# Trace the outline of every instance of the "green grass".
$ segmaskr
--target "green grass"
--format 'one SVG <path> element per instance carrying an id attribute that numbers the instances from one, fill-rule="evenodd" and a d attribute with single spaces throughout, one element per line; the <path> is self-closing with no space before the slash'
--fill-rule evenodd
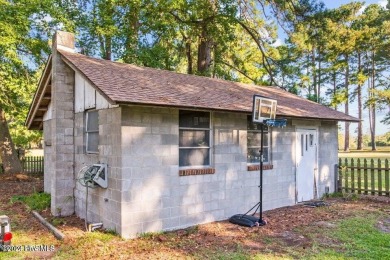
<path id="1" fill-rule="evenodd" d="M 338 153 L 340 158 L 370 158 L 368 159 L 375 158 L 386 158 L 390 159 L 390 147 L 377 147 L 377 151 L 373 151 L 368 149 L 360 151 L 351 149 L 349 152 L 345 152 L 341 150 L 340 149 Z"/>
<path id="2" fill-rule="evenodd" d="M 342 243 L 345 256 L 360 259 L 390 259 L 390 234 L 379 231 L 375 226 L 378 219 L 376 216 L 370 215 L 372 216 L 358 217 L 341 221 L 338 229 L 331 233 L 331 235 Z"/>
<path id="3" fill-rule="evenodd" d="M 11 203 L 12 203 L 19 202 L 17 201 L 23 202 L 27 205 L 30 210 L 38 210 L 38 211 L 46 209 L 50 207 L 51 198 L 50 194 L 36 192 L 32 194 L 27 196 L 20 195 L 16 195 L 11 198 Z"/>
<path id="4" fill-rule="evenodd" d="M 52 222 L 53 226 L 59 226 L 65 224 L 66 222 L 65 218 L 57 217 L 53 219 L 52 218 L 51 224 Z"/>
<path id="5" fill-rule="evenodd" d="M 312 246 L 305 251 L 301 249 L 295 250 L 291 248 L 288 249 L 289 254 L 295 258 L 304 259 L 390 259 L 390 234 L 381 231 L 375 227 L 377 222 L 384 217 L 390 217 L 377 212 L 371 213 L 363 213 L 355 212 L 357 216 L 338 221 L 335 228 L 329 228 L 314 226 L 306 226 L 300 229 L 299 232 L 313 240 Z"/>
<path id="6" fill-rule="evenodd" d="M 117 253 L 118 249 L 114 244 L 124 240 L 118 237 L 118 236 L 102 232 L 97 231 L 95 232 L 88 232 L 84 235 L 78 238 L 74 243 L 70 244 L 63 244 L 60 249 L 56 255 L 55 259 L 64 259 L 81 258 L 86 259 L 99 258 L 89 255 L 92 254 L 103 255 L 108 252 L 112 252 L 113 257 Z M 88 250 L 93 250 L 89 253 Z"/>

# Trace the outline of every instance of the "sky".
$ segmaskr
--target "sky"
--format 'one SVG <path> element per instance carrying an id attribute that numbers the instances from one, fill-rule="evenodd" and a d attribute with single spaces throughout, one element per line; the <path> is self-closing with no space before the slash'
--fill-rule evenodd
<path id="1" fill-rule="evenodd" d="M 357 0 L 356 1 L 346 0 L 322 0 L 322 1 L 328 9 L 329 8 L 336 8 L 342 5 L 352 2 L 356 2 Z M 373 4 L 379 4 L 385 6 L 387 2 L 387 0 L 362 0 L 363 3 L 364 1 L 366 5 Z"/>
<path id="2" fill-rule="evenodd" d="M 379 122 L 384 118 L 386 111 L 382 111 L 377 113 L 376 122 L 377 120 L 376 133 L 378 135 L 382 135 L 390 131 L 390 125 L 385 125 Z M 330 9 L 339 7 L 340 6 L 352 2 L 357 2 L 350 0 L 322 0 L 326 7 Z M 369 124 L 367 111 L 363 111 L 363 133 L 368 135 L 369 131 Z M 349 108 L 350 112 L 349 114 L 356 117 L 358 116 L 357 101 L 351 103 Z M 379 4 L 385 6 L 388 0 L 366 0 L 364 1 L 366 5 L 373 4 Z M 357 135 L 357 123 L 351 123 L 350 128 L 350 133 L 353 137 Z M 344 107 L 344 104 L 338 108 L 342 111 Z M 341 123 L 339 127 L 343 128 L 344 123 Z"/>

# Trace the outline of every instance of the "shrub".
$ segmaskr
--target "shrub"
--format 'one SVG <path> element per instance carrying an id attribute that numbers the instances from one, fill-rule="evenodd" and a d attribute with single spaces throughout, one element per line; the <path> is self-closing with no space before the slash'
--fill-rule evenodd
<path id="1" fill-rule="evenodd" d="M 40 211 L 46 209 L 50 207 L 51 199 L 51 198 L 50 194 L 46 193 L 35 192 L 35 193 L 26 196 L 20 195 L 16 195 L 11 198 L 11 203 L 14 203 L 18 201 L 25 203 L 29 208 L 31 210 L 36 210 Z"/>

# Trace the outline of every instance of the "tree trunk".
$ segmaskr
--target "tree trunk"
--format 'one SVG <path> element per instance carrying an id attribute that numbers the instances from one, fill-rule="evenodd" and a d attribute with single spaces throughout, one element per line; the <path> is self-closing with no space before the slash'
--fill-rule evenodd
<path id="1" fill-rule="evenodd" d="M 198 46 L 198 58 L 197 65 L 198 73 L 204 75 L 206 75 L 211 65 L 211 57 L 212 41 L 207 34 L 207 28 L 204 26 L 202 29 L 202 33 L 200 38 L 200 42 Z"/>
<path id="2" fill-rule="evenodd" d="M 185 45 L 187 60 L 187 73 L 189 74 L 193 74 L 193 62 L 192 57 L 191 42 L 189 40 L 185 39 L 186 41 Z"/>
<path id="3" fill-rule="evenodd" d="M 124 4 L 130 6 L 129 10 L 126 12 L 124 29 L 126 37 L 125 44 L 125 49 L 126 47 L 124 58 L 125 63 L 136 63 L 137 59 L 138 42 L 140 22 L 139 23 L 140 7 L 137 2 L 130 1 Z"/>
<path id="4" fill-rule="evenodd" d="M 375 140 L 376 130 L 376 108 L 375 103 L 373 99 L 373 91 L 375 88 L 375 54 L 373 50 L 372 55 L 372 71 L 371 86 L 371 90 L 369 94 L 370 98 L 370 127 L 371 141 L 371 145 L 372 151 L 376 151 L 376 144 Z"/>
<path id="5" fill-rule="evenodd" d="M 321 53 L 319 49 L 318 54 L 318 85 L 317 92 L 318 90 L 317 99 L 318 103 L 321 103 L 321 68 L 322 70 L 321 65 L 322 65 L 321 62 Z"/>
<path id="6" fill-rule="evenodd" d="M 363 148 L 363 140 L 362 121 L 362 96 L 361 89 L 362 91 L 362 86 L 360 82 L 358 82 L 357 88 L 358 108 L 358 117 L 360 121 L 358 123 L 357 143 L 357 150 L 362 150 Z M 359 76 L 361 72 L 361 53 L 358 53 L 358 72 Z"/>
<path id="7" fill-rule="evenodd" d="M 23 172 L 22 168 L 21 163 L 17 155 L 10 135 L 7 121 L 5 115 L 4 111 L 0 107 L 0 155 L 2 160 L 4 172 L 7 174 L 11 174 Z"/>
<path id="8" fill-rule="evenodd" d="M 346 97 L 345 106 L 345 113 L 348 114 L 349 114 L 349 61 L 348 63 L 349 56 L 347 55 L 345 55 L 346 63 L 347 63 L 345 77 L 345 88 L 346 94 L 345 92 Z M 350 134 L 349 136 L 350 128 L 350 122 L 345 122 L 345 134 L 344 151 L 349 151 L 349 142 Z"/>
<path id="9" fill-rule="evenodd" d="M 332 74 L 333 78 L 333 95 L 336 96 L 337 88 L 336 75 L 336 71 L 333 71 L 333 76 Z M 337 102 L 335 102 L 334 107 L 334 108 L 337 112 Z"/>
<path id="10" fill-rule="evenodd" d="M 313 83 L 313 90 L 315 97 L 315 101 L 318 102 L 317 95 L 317 82 L 316 65 L 315 49 L 313 46 L 311 58 L 312 60 L 312 67 Z"/>
<path id="11" fill-rule="evenodd" d="M 106 36 L 105 39 L 105 52 L 104 59 L 109 60 L 111 60 L 112 56 L 112 37 L 110 36 Z"/>

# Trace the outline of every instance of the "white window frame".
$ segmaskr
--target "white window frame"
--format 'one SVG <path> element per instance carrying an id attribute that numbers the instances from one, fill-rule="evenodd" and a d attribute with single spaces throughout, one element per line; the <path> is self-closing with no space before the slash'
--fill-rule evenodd
<path id="1" fill-rule="evenodd" d="M 210 113 L 209 114 L 209 128 L 200 128 L 184 127 L 180 127 L 180 117 L 178 122 L 179 130 L 179 138 L 180 136 L 180 131 L 183 130 L 192 130 L 197 131 L 201 130 L 205 131 L 209 131 L 209 146 L 189 147 L 180 147 L 180 141 L 178 146 L 179 154 L 179 160 L 178 165 L 179 163 L 179 168 L 183 170 L 188 169 L 200 169 L 209 168 L 211 167 L 213 162 L 212 151 L 213 144 L 212 125 L 212 112 L 208 111 L 200 110 L 180 109 L 179 112 L 179 118 L 180 116 L 180 111 L 202 112 Z M 184 150 L 182 149 L 208 149 L 209 155 L 209 164 L 207 165 L 181 166 L 180 165 L 180 150 Z"/>
<path id="2" fill-rule="evenodd" d="M 251 149 L 258 148 L 260 151 L 261 147 L 261 143 L 255 146 L 249 146 L 248 143 L 248 133 L 256 133 L 261 134 L 261 130 L 253 130 L 248 128 L 248 122 L 249 122 L 253 123 L 250 115 L 247 118 L 247 162 L 248 165 L 257 165 L 261 162 L 248 162 L 248 153 L 249 149 Z M 272 148 L 271 139 L 271 135 L 272 135 L 270 126 L 269 128 L 268 126 L 267 130 L 264 130 L 264 135 L 268 140 L 268 145 L 262 147 L 264 148 L 268 148 L 268 153 L 266 157 L 269 160 L 262 162 L 265 164 L 271 164 L 271 146 Z"/>
<path id="3" fill-rule="evenodd" d="M 98 110 L 88 110 L 84 113 L 86 113 L 85 128 L 86 143 L 85 144 L 86 149 L 86 153 L 91 154 L 98 154 L 99 152 L 99 150 L 95 151 L 89 150 L 89 134 L 93 133 L 97 133 L 98 137 L 99 135 L 99 117 Z M 89 130 L 88 127 L 89 113 L 93 113 L 91 112 L 96 112 L 98 116 L 97 119 L 98 123 L 97 121 L 98 126 L 97 130 Z"/>

